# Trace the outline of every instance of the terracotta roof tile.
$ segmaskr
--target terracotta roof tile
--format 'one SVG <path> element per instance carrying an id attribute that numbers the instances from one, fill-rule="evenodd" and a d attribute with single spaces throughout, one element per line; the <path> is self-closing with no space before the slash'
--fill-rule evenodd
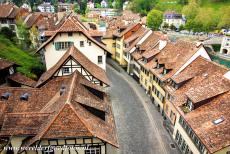
<path id="1" fill-rule="evenodd" d="M 14 63 L 7 60 L 3 59 L 0 58 L 0 70 L 2 70 L 10 67 L 14 65 Z"/>
<path id="2" fill-rule="evenodd" d="M 82 137 L 87 136 L 92 137 L 96 137 L 114 146 L 118 146 L 116 135 L 116 129 L 111 107 L 108 97 L 105 93 L 99 90 L 102 88 L 93 84 L 86 80 L 78 71 L 69 76 L 55 77 L 40 88 L 9 88 L 11 87 L 0 88 L 0 93 L 6 92 L 10 92 L 11 94 L 8 100 L 0 100 L 0 104 L 6 104 L 7 107 L 2 112 L 4 116 L 3 128 L 0 132 L 1 137 L 13 134 L 16 136 L 19 135 L 29 135 L 32 136 L 24 141 L 22 146 L 29 146 L 40 139 L 55 138 Z M 104 104 L 107 106 L 106 111 L 100 111 L 106 113 L 104 120 L 99 117 L 92 111 L 97 109 L 99 104 Z M 95 93 L 91 93 L 89 89 L 83 85 L 86 85 L 95 91 L 99 91 L 103 94 L 103 98 L 97 99 L 98 103 L 95 101 L 97 97 Z M 28 101 L 23 101 L 17 98 L 26 91 L 30 93 Z M 89 99 L 81 100 L 77 99 L 82 95 Z M 63 89 L 64 85 L 64 90 L 62 94 L 60 93 L 60 89 Z M 29 104 L 34 107 L 28 108 Z M 92 110 L 87 110 L 89 106 Z M 14 128 L 12 126 L 16 124 Z M 81 101 L 88 101 L 84 102 Z"/>
<path id="3" fill-rule="evenodd" d="M 184 117 L 188 124 L 193 130 L 198 137 L 208 150 L 211 154 L 230 145 L 230 123 L 229 125 L 230 117 L 229 113 L 230 107 L 230 103 L 229 98 L 230 96 L 229 81 L 222 76 L 229 70 L 215 63 L 205 59 L 201 57 L 199 57 L 196 59 L 182 71 L 176 76 L 172 77 L 173 80 L 178 81 L 179 85 L 179 89 L 172 89 L 170 85 L 165 86 L 166 91 L 170 92 L 170 93 L 174 98 L 172 101 L 172 103 L 177 109 L 180 115 Z M 181 108 L 182 105 L 186 104 L 187 98 L 186 94 L 189 92 L 191 97 L 195 97 L 197 101 L 206 99 L 206 103 L 194 109 L 190 112 L 184 113 Z M 220 118 L 224 118 L 224 121 L 221 123 L 216 125 L 212 122 Z M 208 98 L 213 97 L 212 100 Z M 178 79 L 181 77 L 183 79 Z"/>
<path id="4" fill-rule="evenodd" d="M 33 80 L 25 76 L 18 72 L 17 73 L 13 73 L 15 74 L 9 76 L 8 79 L 12 80 L 13 81 L 21 84 L 24 85 L 28 86 L 33 87 L 36 85 L 36 81 Z"/>
<path id="5" fill-rule="evenodd" d="M 15 5 L 11 4 L 4 3 L 6 4 L 0 4 L 0 18 L 16 18 L 17 13 L 19 9 Z"/>

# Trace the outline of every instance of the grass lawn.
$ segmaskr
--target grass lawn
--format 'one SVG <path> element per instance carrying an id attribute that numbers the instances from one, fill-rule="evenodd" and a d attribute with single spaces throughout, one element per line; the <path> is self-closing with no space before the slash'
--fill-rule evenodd
<path id="1" fill-rule="evenodd" d="M 21 67 L 20 66 L 17 70 L 22 73 L 31 78 L 36 79 L 38 78 L 37 74 L 39 74 L 43 69 L 44 68 L 39 59 L 33 55 L 25 51 L 23 51 L 20 49 L 9 40 L 0 35 L 0 57 L 3 58 L 8 59 L 6 60 L 12 61 L 20 65 Z"/>

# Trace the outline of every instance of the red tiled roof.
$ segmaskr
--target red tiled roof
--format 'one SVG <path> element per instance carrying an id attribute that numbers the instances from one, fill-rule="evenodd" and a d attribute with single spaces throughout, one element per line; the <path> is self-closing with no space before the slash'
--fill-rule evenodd
<path id="1" fill-rule="evenodd" d="M 14 63 L 7 60 L 3 59 L 0 58 L 0 70 L 8 68 L 14 65 Z"/>
<path id="2" fill-rule="evenodd" d="M 16 18 L 16 16 L 18 12 L 19 8 L 12 4 L 0 4 L 0 18 Z"/>
<path id="3" fill-rule="evenodd" d="M 36 81 L 33 80 L 25 76 L 18 72 L 16 73 L 15 73 L 7 78 L 13 81 L 21 84 L 24 85 L 28 86 L 33 87 L 36 85 Z"/>
<path id="4" fill-rule="evenodd" d="M 55 77 L 40 88 L 14 88 L 8 87 L 0 88 L 0 94 L 6 92 L 10 92 L 11 94 L 8 100 L 0 100 L 0 113 L 4 119 L 3 126 L 0 132 L 0 136 L 9 136 L 13 135 L 16 136 L 18 135 L 31 136 L 24 141 L 22 146 L 28 147 L 35 142 L 42 139 L 53 138 L 68 138 L 89 136 L 90 137 L 96 137 L 114 146 L 118 146 L 116 135 L 115 124 L 110 103 L 107 95 L 102 91 L 100 86 L 95 85 L 86 80 L 78 71 L 69 76 Z M 86 108 L 91 107 L 93 110 L 97 109 L 104 113 L 105 113 L 105 120 L 102 119 Z M 20 100 L 20 95 L 26 92 L 30 93 L 28 101 L 24 101 Z M 101 98 L 96 98 L 97 96 L 88 89 L 89 88 L 104 96 Z M 78 99 L 79 96 L 86 97 L 86 100 Z M 63 85 L 65 90 L 60 95 L 60 89 L 63 89 Z M 100 110 L 101 105 L 107 106 L 104 109 Z M 2 104 L 8 106 L 2 109 Z"/>
<path id="5" fill-rule="evenodd" d="M 173 97 L 172 103 L 176 108 L 180 114 L 180 115 L 184 117 L 188 124 L 201 141 L 205 146 L 210 153 L 214 153 L 230 145 L 230 126 L 229 122 L 230 118 L 229 112 L 230 108 L 230 103 L 229 99 L 230 95 L 230 80 L 224 78 L 223 75 L 229 70 L 223 67 L 200 56 L 197 58 L 183 70 L 177 75 L 172 77 L 173 80 L 180 84 L 179 88 L 172 90 L 169 85 L 165 86 L 166 91 L 170 92 Z M 196 98 L 191 100 L 199 101 L 203 100 L 207 101 L 202 105 L 194 109 L 190 112 L 184 113 L 181 108 L 182 105 L 186 104 L 187 98 L 187 93 L 189 93 L 189 97 Z M 212 122 L 222 117 L 225 120 L 221 123 L 216 125 Z"/>
<path id="6" fill-rule="evenodd" d="M 49 43 L 55 38 L 58 33 L 69 32 L 79 32 L 86 36 L 87 38 L 93 42 L 98 46 L 104 50 L 109 52 L 109 51 L 106 47 L 106 46 L 101 43 L 100 43 L 97 41 L 92 37 L 90 35 L 88 31 L 84 29 L 82 25 L 79 20 L 78 20 L 72 16 L 69 16 L 60 27 L 58 30 L 56 30 L 54 34 L 45 42 L 37 49 L 36 53 L 46 46 Z"/>

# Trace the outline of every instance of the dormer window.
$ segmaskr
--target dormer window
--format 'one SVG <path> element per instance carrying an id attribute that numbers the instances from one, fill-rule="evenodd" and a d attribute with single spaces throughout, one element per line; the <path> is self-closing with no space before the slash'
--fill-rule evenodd
<path id="1" fill-rule="evenodd" d="M 164 76 L 166 74 L 170 71 L 164 68 L 163 73 Z"/>
<path id="2" fill-rule="evenodd" d="M 177 84 L 173 81 L 171 81 L 172 85 L 172 86 L 174 89 L 178 89 L 178 84 Z"/>
<path id="3" fill-rule="evenodd" d="M 191 112 L 194 108 L 194 106 L 191 100 L 188 98 L 187 101 L 186 105 Z"/>
<path id="4" fill-rule="evenodd" d="M 143 58 L 143 62 L 146 64 L 148 62 L 146 58 Z"/>

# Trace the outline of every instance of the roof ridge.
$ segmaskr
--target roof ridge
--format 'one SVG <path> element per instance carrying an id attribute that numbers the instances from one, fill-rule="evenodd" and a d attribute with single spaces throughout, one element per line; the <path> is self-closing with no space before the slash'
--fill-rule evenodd
<path id="1" fill-rule="evenodd" d="M 71 98 L 73 94 L 75 85 L 77 84 L 74 84 L 78 81 L 77 79 L 78 77 L 78 75 L 75 70 L 73 77 L 72 76 L 72 80 L 70 86 L 70 87 L 67 98 L 66 103 L 69 104 L 70 104 L 72 98 Z"/>

